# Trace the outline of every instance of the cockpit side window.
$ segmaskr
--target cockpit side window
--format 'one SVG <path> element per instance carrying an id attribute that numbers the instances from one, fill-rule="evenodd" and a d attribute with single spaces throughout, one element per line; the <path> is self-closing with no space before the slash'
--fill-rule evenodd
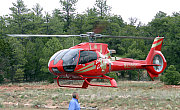
<path id="1" fill-rule="evenodd" d="M 93 61 L 97 59 L 97 55 L 96 52 L 92 51 L 81 51 L 80 53 L 79 64 L 83 64 Z"/>

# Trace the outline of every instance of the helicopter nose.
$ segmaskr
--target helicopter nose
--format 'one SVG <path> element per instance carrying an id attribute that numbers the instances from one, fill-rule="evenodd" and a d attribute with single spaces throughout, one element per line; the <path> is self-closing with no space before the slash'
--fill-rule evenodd
<path id="1" fill-rule="evenodd" d="M 54 65 L 54 60 L 50 62 L 49 67 L 49 71 L 54 74 L 56 75 L 61 74 L 64 72 L 63 65 L 63 60 L 59 60 L 57 64 Z"/>

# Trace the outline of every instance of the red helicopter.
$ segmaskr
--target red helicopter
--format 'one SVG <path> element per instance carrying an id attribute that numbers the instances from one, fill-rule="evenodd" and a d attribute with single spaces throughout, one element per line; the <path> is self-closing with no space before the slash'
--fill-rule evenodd
<path id="1" fill-rule="evenodd" d="M 103 43 L 94 43 L 97 37 L 98 38 L 106 37 L 117 38 L 130 38 L 147 39 L 151 39 L 153 38 L 143 37 L 138 37 L 114 36 L 110 36 L 106 35 L 96 34 L 93 32 L 88 32 L 87 34 L 75 35 L 16 35 L 18 34 L 10 35 L 8 36 L 19 37 L 70 37 L 72 36 L 87 37 L 89 38 L 89 42 L 79 44 L 68 49 L 61 50 L 55 53 L 50 59 L 48 64 L 48 68 L 50 72 L 57 76 L 56 81 L 57 79 L 57 83 L 60 87 L 81 88 L 87 88 L 89 84 L 91 86 L 112 87 L 117 87 L 117 84 L 114 78 L 111 78 L 105 75 L 106 74 L 112 71 L 130 70 L 141 69 L 146 69 L 152 81 L 154 77 L 158 77 L 159 74 L 163 72 L 167 65 L 165 58 L 161 52 L 162 43 L 163 41 L 163 37 L 158 37 L 154 38 L 154 41 L 148 55 L 147 56 L 145 60 L 136 60 L 128 58 L 121 58 L 113 61 L 110 55 L 112 51 L 108 49 L 108 45 Z M 65 85 L 60 85 L 59 80 L 84 80 L 84 81 L 81 87 Z M 111 85 L 102 85 L 94 84 L 90 83 L 92 79 L 107 79 L 109 80 Z"/>

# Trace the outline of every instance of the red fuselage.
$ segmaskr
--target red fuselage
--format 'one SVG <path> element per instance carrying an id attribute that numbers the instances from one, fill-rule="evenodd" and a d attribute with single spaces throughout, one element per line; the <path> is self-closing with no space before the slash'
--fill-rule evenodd
<path id="1" fill-rule="evenodd" d="M 58 53 L 53 56 L 55 58 L 51 58 L 49 62 L 49 71 L 55 75 L 60 76 L 70 76 L 68 77 L 81 75 L 86 76 L 99 76 L 107 73 L 110 72 L 111 68 L 110 53 L 108 49 L 108 45 L 107 44 L 99 43 L 82 43 L 80 44 L 75 46 L 69 49 L 59 51 L 59 53 L 57 52 Z M 60 56 L 59 58 L 57 57 Z M 59 61 L 56 61 L 57 60 Z"/>
<path id="2" fill-rule="evenodd" d="M 110 87 L 115 87 L 117 86 L 115 80 L 112 80 L 112 78 L 109 78 L 103 74 L 109 73 L 111 71 L 131 70 L 138 69 L 146 69 L 149 74 L 149 75 L 153 80 L 153 77 L 158 77 L 159 74 L 162 73 L 165 68 L 167 64 L 165 59 L 162 53 L 161 54 L 161 49 L 163 38 L 164 37 L 156 37 L 153 43 L 149 53 L 146 59 L 144 60 L 137 60 L 126 58 L 120 58 L 116 60 L 112 60 L 111 58 L 109 49 L 107 44 L 99 43 L 82 43 L 71 48 L 59 51 L 53 55 L 49 61 L 48 67 L 50 72 L 57 76 L 58 76 L 57 81 L 59 77 L 64 77 L 68 79 L 79 78 L 85 80 L 85 85 L 84 83 L 82 87 L 86 89 L 87 85 L 91 85 L 89 82 L 93 79 L 97 77 L 99 78 L 101 79 L 105 78 L 110 80 L 112 86 Z M 104 77 L 98 77 L 99 76 L 103 75 L 102 76 Z"/>

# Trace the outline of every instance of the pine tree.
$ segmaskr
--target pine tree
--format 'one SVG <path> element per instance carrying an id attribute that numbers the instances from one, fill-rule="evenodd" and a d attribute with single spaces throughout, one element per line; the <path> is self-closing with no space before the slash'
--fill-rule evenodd
<path id="1" fill-rule="evenodd" d="M 41 58 L 39 60 L 41 67 L 41 69 L 40 69 L 42 73 L 40 77 L 42 78 L 42 80 L 48 79 L 48 76 L 52 75 L 48 72 L 48 62 L 51 56 L 58 51 L 64 48 L 62 47 L 61 43 L 58 38 L 52 38 L 51 40 L 50 38 L 48 42 L 47 42 L 42 50 Z"/>
<path id="2" fill-rule="evenodd" d="M 61 6 L 62 6 L 62 10 L 64 14 L 63 15 L 66 23 L 64 28 L 66 32 L 67 32 L 67 31 L 69 28 L 71 21 L 71 20 L 76 9 L 75 8 L 75 4 L 76 4 L 78 0 L 60 0 Z"/>
<path id="3" fill-rule="evenodd" d="M 9 15 L 13 18 L 11 20 L 10 18 L 9 24 L 10 22 L 13 33 L 23 34 L 25 33 L 25 29 L 24 27 L 26 26 L 24 26 L 28 19 L 28 16 L 27 18 L 29 10 L 24 3 L 23 0 L 17 0 L 17 2 L 15 3 L 13 3 L 13 7 L 9 8 L 11 10 L 12 14 Z"/>

